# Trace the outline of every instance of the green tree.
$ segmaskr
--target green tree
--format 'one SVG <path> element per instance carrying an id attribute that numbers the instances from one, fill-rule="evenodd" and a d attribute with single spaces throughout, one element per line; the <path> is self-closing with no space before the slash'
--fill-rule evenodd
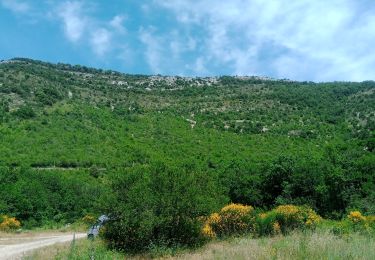
<path id="1" fill-rule="evenodd" d="M 109 197 L 108 208 L 112 215 L 111 220 L 106 226 L 104 236 L 112 247 L 129 251 L 142 251 L 153 245 L 178 246 L 176 245 L 191 246 L 196 245 L 202 242 L 200 216 L 204 216 L 220 208 L 226 201 L 216 175 L 200 172 L 195 169 L 186 169 L 186 167 L 168 167 L 163 164 L 155 163 L 149 166 L 138 166 L 115 173 L 113 183 L 113 197 Z"/>

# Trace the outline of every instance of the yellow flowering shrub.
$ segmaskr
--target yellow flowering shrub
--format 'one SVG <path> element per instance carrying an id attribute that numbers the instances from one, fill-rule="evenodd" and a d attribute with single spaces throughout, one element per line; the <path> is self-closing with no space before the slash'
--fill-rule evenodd
<path id="1" fill-rule="evenodd" d="M 203 236 L 207 238 L 212 238 L 216 237 L 216 234 L 213 229 L 212 226 L 217 225 L 220 223 L 221 218 L 219 214 L 217 213 L 213 213 L 206 219 L 203 226 L 202 231 Z"/>
<path id="2" fill-rule="evenodd" d="M 314 228 L 322 221 L 322 217 L 319 216 L 316 212 L 311 209 L 308 208 L 306 211 L 307 215 L 307 218 L 305 218 L 305 223 L 306 227 L 310 228 Z"/>
<path id="3" fill-rule="evenodd" d="M 277 207 L 274 211 L 276 215 L 276 219 L 283 229 L 284 234 L 285 232 L 291 229 L 294 229 L 298 227 L 302 227 L 304 225 L 305 221 L 304 215 L 303 212 L 300 207 L 293 205 L 282 205 Z"/>
<path id="4" fill-rule="evenodd" d="M 357 211 L 353 211 L 349 213 L 348 218 L 351 222 L 356 223 L 360 223 L 365 222 L 366 218 L 367 217 L 365 217 L 360 213 L 362 212 Z"/>
<path id="5" fill-rule="evenodd" d="M 221 220 L 221 218 L 219 214 L 218 213 L 215 213 L 211 214 L 209 218 L 207 220 L 207 224 L 211 225 L 216 224 L 218 224 Z"/>
<path id="6" fill-rule="evenodd" d="M 349 226 L 349 227 L 358 232 L 364 232 L 366 233 L 371 232 L 375 232 L 375 216 L 373 215 L 365 216 L 364 217 L 360 211 L 352 211 L 347 215 L 347 219 Z"/>
<path id="7" fill-rule="evenodd" d="M 268 212 L 259 214 L 257 220 L 257 231 L 259 235 L 267 235 L 283 233 L 284 234 L 291 230 L 298 228 L 304 229 L 305 228 L 315 228 L 322 219 L 317 213 L 310 208 L 292 205 L 281 205 L 276 208 Z"/>
<path id="8" fill-rule="evenodd" d="M 334 234 L 341 235 L 348 235 L 353 232 L 355 232 L 368 235 L 368 234 L 372 234 L 375 235 L 375 216 L 373 215 L 364 216 L 360 211 L 351 211 L 346 217 L 340 221 L 330 222 L 331 226 L 331 230 Z"/>
<path id="9" fill-rule="evenodd" d="M 211 237 L 227 235 L 239 234 L 247 232 L 254 230 L 255 224 L 254 207 L 240 204 L 236 204 L 232 203 L 222 208 L 220 212 L 211 214 L 207 219 L 203 227 L 202 233 L 207 237 Z"/>
<path id="10" fill-rule="evenodd" d="M 240 204 L 233 204 L 233 203 L 224 207 L 217 213 L 213 213 L 203 221 L 202 235 L 207 238 L 213 238 L 228 235 L 250 233 L 260 236 L 267 235 L 271 235 L 284 234 L 291 230 L 296 229 L 315 228 L 323 219 L 313 210 L 307 207 L 291 205 L 281 205 L 270 211 L 257 214 L 256 215 L 253 207 Z"/>
<path id="11" fill-rule="evenodd" d="M 311 228 L 315 227 L 320 222 L 322 218 L 314 211 L 311 208 L 292 205 L 281 205 L 276 208 L 275 211 L 278 216 L 277 218 L 282 225 L 287 229 L 300 228 L 306 227 L 307 228 Z"/>
<path id="12" fill-rule="evenodd" d="M 216 237 L 216 233 L 213 230 L 210 224 L 206 223 L 205 223 L 202 229 L 202 233 L 205 238 L 214 238 Z"/>
<path id="13" fill-rule="evenodd" d="M 0 230 L 3 231 L 11 231 L 19 229 L 21 227 L 21 223 L 17 219 L 13 217 L 9 217 L 5 215 L 1 216 Z"/>
<path id="14" fill-rule="evenodd" d="M 254 210 L 252 206 L 247 206 L 247 205 L 231 203 L 231 204 L 228 205 L 222 208 L 220 212 L 225 214 L 229 214 L 237 216 L 242 216 L 247 214 Z"/>
<path id="15" fill-rule="evenodd" d="M 290 217 L 298 217 L 298 213 L 300 212 L 300 208 L 298 206 L 292 205 L 280 205 L 275 209 L 275 213 L 276 212 L 283 215 Z"/>

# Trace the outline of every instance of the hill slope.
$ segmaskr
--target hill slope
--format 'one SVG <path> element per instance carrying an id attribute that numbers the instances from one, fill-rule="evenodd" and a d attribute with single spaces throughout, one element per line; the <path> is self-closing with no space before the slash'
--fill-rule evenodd
<path id="1" fill-rule="evenodd" d="M 265 207 L 278 203 L 308 203 L 324 214 L 339 216 L 349 207 L 360 207 L 365 210 L 374 211 L 375 169 L 374 142 L 375 114 L 375 82 L 352 83 L 348 82 L 321 83 L 288 81 L 254 77 L 234 77 L 194 78 L 130 75 L 65 64 L 54 64 L 18 58 L 0 63 L 0 161 L 4 201 L 0 206 L 0 211 L 15 215 L 23 220 L 40 222 L 58 215 L 57 221 L 77 218 L 95 209 L 93 203 L 87 203 L 90 197 L 101 192 L 105 176 L 116 169 L 159 161 L 169 164 L 192 165 L 202 171 L 214 171 L 219 173 L 230 200 Z M 24 195 L 18 192 L 26 187 L 25 179 L 31 176 L 43 195 L 30 192 L 27 203 L 16 202 Z M 74 183 L 79 174 L 79 182 L 88 184 L 84 192 L 79 185 L 69 194 L 76 194 L 67 199 L 65 183 Z M 71 201 L 50 210 L 53 201 Z M 73 201 L 83 193 L 87 194 L 80 204 Z M 44 197 L 42 205 L 34 205 L 40 197 Z M 8 188 L 11 182 L 19 184 L 18 188 Z M 59 182 L 64 188 L 57 188 L 54 182 Z M 51 201 L 50 193 L 59 195 Z M 59 174 L 67 179 L 57 181 Z"/>

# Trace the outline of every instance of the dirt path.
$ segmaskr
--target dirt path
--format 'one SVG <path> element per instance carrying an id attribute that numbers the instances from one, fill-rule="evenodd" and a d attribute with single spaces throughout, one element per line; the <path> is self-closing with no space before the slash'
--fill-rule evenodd
<path id="1" fill-rule="evenodd" d="M 27 236 L 17 236 L 17 235 L 0 238 L 0 260 L 21 259 L 26 253 L 30 253 L 30 251 L 40 248 L 58 243 L 65 243 L 73 240 L 74 234 L 72 233 L 62 233 L 60 234 L 47 234 Z M 86 233 L 76 233 L 74 238 L 78 239 L 86 237 Z"/>

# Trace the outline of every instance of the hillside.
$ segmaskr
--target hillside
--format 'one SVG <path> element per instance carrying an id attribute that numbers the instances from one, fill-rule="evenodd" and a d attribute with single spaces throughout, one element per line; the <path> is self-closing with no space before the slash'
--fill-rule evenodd
<path id="1" fill-rule="evenodd" d="M 234 77 L 196 78 L 132 75 L 65 64 L 53 64 L 26 59 L 17 58 L 0 63 L 0 201 L 0 212 L 14 216 L 33 227 L 44 223 L 73 221 L 88 213 L 101 211 L 96 199 L 103 194 L 112 173 L 138 165 L 147 165 L 158 162 L 177 167 L 218 174 L 227 200 L 268 208 L 276 204 L 287 203 L 308 204 L 324 216 L 340 217 L 350 208 L 357 208 L 370 213 L 375 213 L 375 82 L 338 82 L 326 83 L 298 82 L 255 77 Z"/>

